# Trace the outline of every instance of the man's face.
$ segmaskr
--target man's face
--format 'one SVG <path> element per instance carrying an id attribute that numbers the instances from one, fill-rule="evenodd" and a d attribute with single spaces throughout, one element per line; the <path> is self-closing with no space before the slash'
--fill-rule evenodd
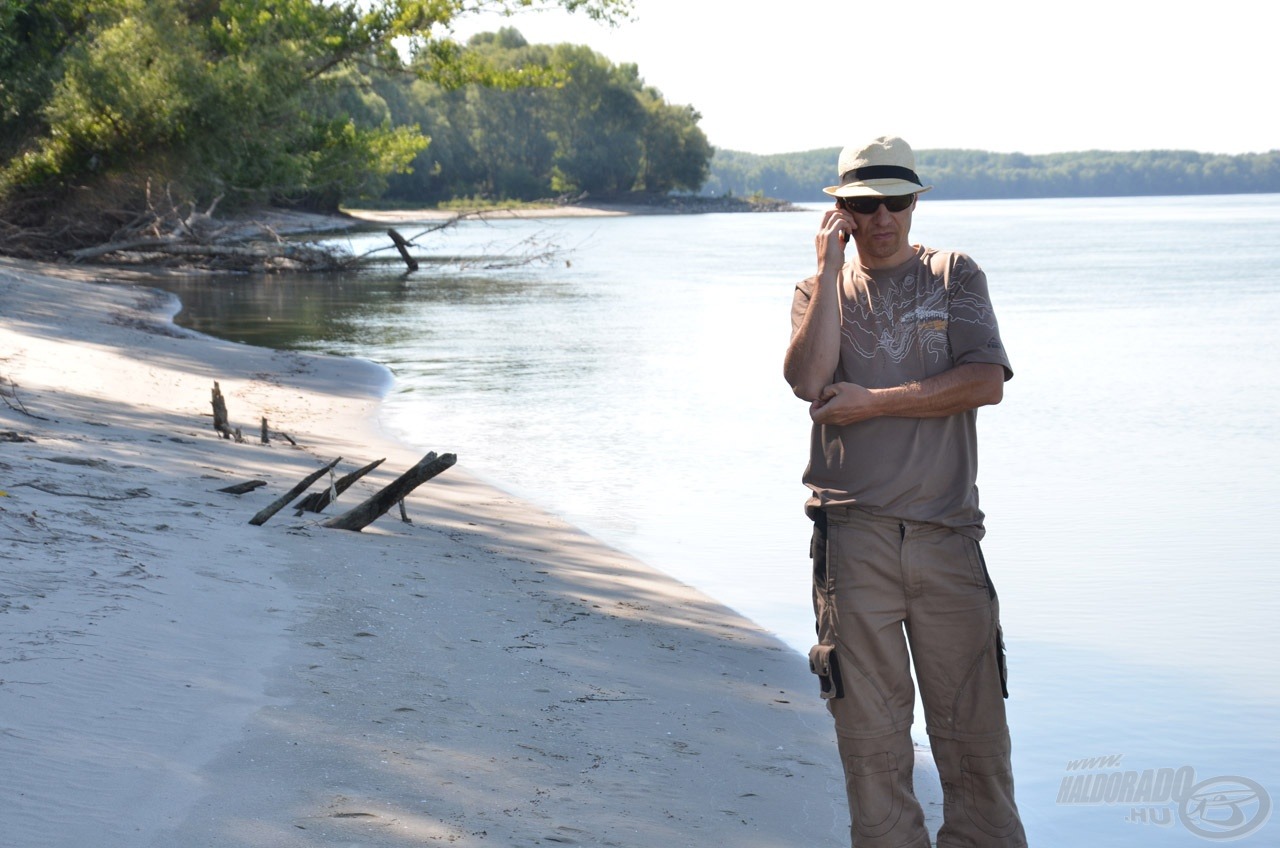
<path id="1" fill-rule="evenodd" d="M 861 264 L 872 269 L 893 267 L 907 260 L 913 252 L 909 240 L 909 232 L 915 204 L 915 195 L 911 195 L 911 204 L 900 212 L 891 212 L 885 203 L 878 204 L 872 213 L 860 213 L 849 204 L 845 204 L 856 225 L 853 236 Z"/>

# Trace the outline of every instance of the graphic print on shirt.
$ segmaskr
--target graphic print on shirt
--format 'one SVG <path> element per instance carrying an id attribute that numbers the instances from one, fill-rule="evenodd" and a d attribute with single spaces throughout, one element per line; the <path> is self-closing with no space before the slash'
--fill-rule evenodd
<path id="1" fill-rule="evenodd" d="M 948 356 L 947 319 L 947 291 L 941 285 L 920 293 L 917 275 L 910 274 L 898 280 L 893 280 L 880 291 L 873 293 L 870 287 L 863 288 L 858 297 L 845 302 L 842 332 L 856 353 L 866 359 L 872 359 L 879 355 L 896 364 L 902 362 L 915 351 L 937 361 Z"/>
<path id="2" fill-rule="evenodd" d="M 993 338 L 997 333 L 994 316 L 986 299 L 966 292 L 958 281 L 966 278 L 966 269 L 958 262 L 951 275 L 952 289 L 949 293 L 945 280 L 927 274 L 922 277 L 914 273 L 891 279 L 880 286 L 861 284 L 856 297 L 845 300 L 841 331 L 852 351 L 866 360 L 882 357 L 895 364 L 901 364 L 914 353 L 920 361 L 934 364 L 951 362 L 949 321 L 963 322 L 984 327 Z"/>

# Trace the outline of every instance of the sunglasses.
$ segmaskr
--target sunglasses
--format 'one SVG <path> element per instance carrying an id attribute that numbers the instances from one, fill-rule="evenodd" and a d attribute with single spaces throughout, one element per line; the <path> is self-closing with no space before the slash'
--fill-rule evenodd
<path id="1" fill-rule="evenodd" d="M 842 209 L 864 215 L 870 215 L 876 212 L 882 203 L 887 210 L 894 213 L 904 211 L 914 202 L 915 194 L 907 194 L 898 196 L 882 197 L 847 197 L 837 198 L 837 205 Z"/>

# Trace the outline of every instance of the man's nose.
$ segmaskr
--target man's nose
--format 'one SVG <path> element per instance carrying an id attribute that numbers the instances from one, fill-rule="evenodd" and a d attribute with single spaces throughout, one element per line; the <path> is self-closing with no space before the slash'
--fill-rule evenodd
<path id="1" fill-rule="evenodd" d="M 883 201 L 877 205 L 872 217 L 873 221 L 878 224 L 885 224 L 892 220 L 893 216 Z"/>

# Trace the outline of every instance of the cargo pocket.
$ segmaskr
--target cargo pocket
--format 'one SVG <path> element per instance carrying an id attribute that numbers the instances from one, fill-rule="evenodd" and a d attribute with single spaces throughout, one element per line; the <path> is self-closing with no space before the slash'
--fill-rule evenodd
<path id="1" fill-rule="evenodd" d="M 817 510 L 813 518 L 814 528 L 810 543 L 810 556 L 813 566 L 813 578 L 815 589 L 820 587 L 823 592 L 829 591 L 827 553 L 828 526 L 827 513 Z"/>
<path id="2" fill-rule="evenodd" d="M 1005 644 L 1003 637 L 1002 627 L 997 624 L 996 633 L 997 661 L 998 665 L 1002 695 L 1004 699 L 1009 699 L 1008 680 L 1008 675 Z"/>
<path id="3" fill-rule="evenodd" d="M 985 834 L 998 838 L 1009 837 L 1017 831 L 1020 824 L 1013 798 L 1013 781 L 1007 756 L 963 756 L 961 767 L 963 786 L 963 803 L 966 815 L 970 822 Z"/>
<path id="4" fill-rule="evenodd" d="M 846 761 L 846 778 L 852 806 L 851 810 L 854 826 L 858 835 L 870 838 L 883 836 L 893 830 L 900 819 L 904 803 L 895 756 L 890 752 L 882 752 L 868 756 L 849 756 Z"/>
<path id="5" fill-rule="evenodd" d="M 834 646 L 826 645 L 814 645 L 809 652 L 809 664 L 811 672 L 818 676 L 820 683 L 820 694 L 823 699 L 835 699 L 843 697 L 843 689 L 839 666 Z"/>

